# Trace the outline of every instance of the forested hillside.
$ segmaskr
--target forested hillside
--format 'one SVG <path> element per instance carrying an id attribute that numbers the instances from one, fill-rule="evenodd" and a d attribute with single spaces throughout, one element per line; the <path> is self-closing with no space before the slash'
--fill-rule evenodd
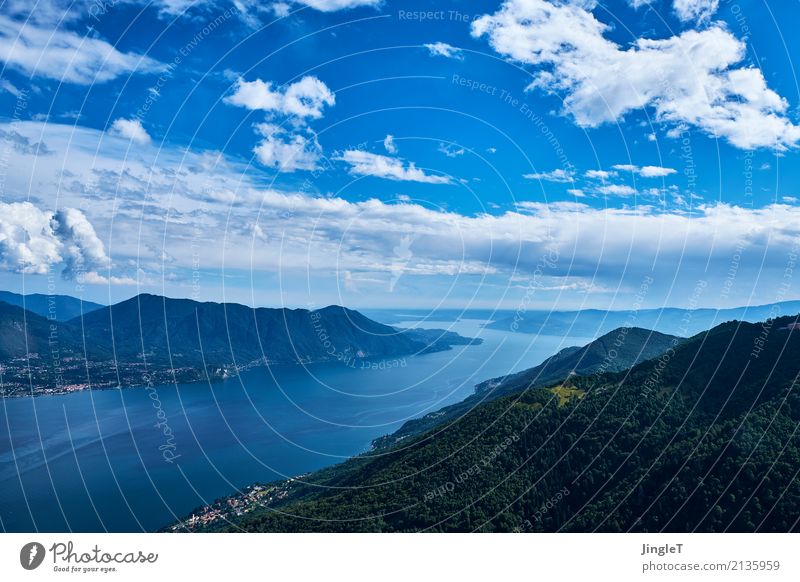
<path id="1" fill-rule="evenodd" d="M 730 322 L 694 337 L 658 357 L 624 372 L 573 377 L 561 383 L 508 396 L 478 407 L 431 438 L 425 435 L 404 442 L 387 452 L 358 458 L 285 485 L 283 495 L 217 529 L 257 531 L 672 531 L 797 531 L 800 514 L 800 434 L 800 392 L 796 382 L 800 366 L 800 333 L 787 328 L 796 318 L 784 318 L 761 324 Z"/>

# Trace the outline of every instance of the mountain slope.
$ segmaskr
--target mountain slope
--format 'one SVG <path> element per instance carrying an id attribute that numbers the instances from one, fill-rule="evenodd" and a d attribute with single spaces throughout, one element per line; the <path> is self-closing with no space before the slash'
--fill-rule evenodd
<path id="1" fill-rule="evenodd" d="M 800 420 L 800 330 L 786 329 L 796 318 L 783 318 L 764 324 L 728 323 L 692 338 L 654 360 L 643 362 L 628 371 L 592 376 L 577 376 L 553 387 L 527 391 L 480 406 L 430 439 L 426 435 L 380 455 L 359 457 L 344 464 L 282 485 L 282 495 L 248 509 L 240 518 L 228 513 L 230 524 L 218 519 L 210 529 L 258 531 L 667 531 L 671 532 L 768 531 L 798 531 L 800 527 L 800 437 L 798 427 Z"/>
<path id="2" fill-rule="evenodd" d="M 40 316 L 58 321 L 64 322 L 103 307 L 99 304 L 64 295 L 29 294 L 25 295 L 0 290 L 0 301 L 25 309 Z"/>
<path id="3" fill-rule="evenodd" d="M 62 355 L 76 355 L 82 353 L 82 346 L 79 337 L 72 328 L 25 310 L 20 307 L 0 301 L 0 361 L 5 361 L 17 358 L 26 358 L 30 356 L 36 359 L 43 357 L 58 349 Z"/>
<path id="4" fill-rule="evenodd" d="M 546 385 L 574 374 L 589 374 L 624 370 L 640 362 L 654 358 L 681 342 L 682 338 L 639 328 L 619 328 L 581 347 L 567 347 L 535 367 L 512 375 L 483 382 L 476 387 L 476 393 L 463 401 L 406 423 L 394 433 L 375 441 L 376 448 L 384 448 L 398 443 L 403 440 L 459 418 L 477 406 L 503 396 Z"/>
<path id="5" fill-rule="evenodd" d="M 448 349 L 453 345 L 480 341 L 433 330 L 408 332 L 377 323 L 357 312 L 333 305 L 320 310 L 251 308 L 237 304 L 204 303 L 145 294 L 64 322 L 48 319 L 0 301 L 0 363 L 3 375 L 0 391 L 5 396 L 62 392 L 97 387 L 137 386 L 145 382 L 161 383 L 203 381 L 226 377 L 248 367 L 264 364 L 291 364 L 315 362 L 336 362 L 355 367 L 356 360 L 396 358 Z"/>
<path id="6" fill-rule="evenodd" d="M 237 304 L 202 303 L 186 299 L 173 299 L 143 294 L 118 304 L 92 312 L 83 318 L 83 331 L 89 343 L 114 349 L 117 358 L 125 360 L 141 359 L 144 354 L 149 361 L 179 365 L 219 366 L 227 364 L 246 365 L 258 360 L 274 363 L 289 363 L 334 360 L 349 362 L 356 358 L 374 358 L 413 354 L 424 350 L 428 345 L 388 326 L 372 321 L 355 311 L 333 306 L 318 310 L 252 308 Z M 80 320 L 71 320 L 70 325 L 80 325 Z"/>

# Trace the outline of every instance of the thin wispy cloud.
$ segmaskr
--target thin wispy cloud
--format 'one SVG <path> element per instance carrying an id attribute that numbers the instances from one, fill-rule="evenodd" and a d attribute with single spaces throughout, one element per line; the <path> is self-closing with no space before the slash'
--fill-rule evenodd
<path id="1" fill-rule="evenodd" d="M 164 65 L 150 57 L 130 52 L 122 52 L 104 40 L 59 28 L 53 29 L 15 20 L 5 16 L 0 16 L 0 60 L 8 67 L 19 71 L 31 77 L 42 77 L 62 82 L 86 85 L 107 82 L 120 76 L 138 73 L 154 73 L 164 70 Z"/>
<path id="2" fill-rule="evenodd" d="M 529 180 L 540 180 L 561 183 L 565 183 L 574 181 L 574 175 L 571 171 L 567 171 L 559 168 L 548 172 L 537 172 L 524 174 L 523 177 Z"/>
<path id="3" fill-rule="evenodd" d="M 614 169 L 623 172 L 628 172 L 646 178 L 657 178 L 669 176 L 677 173 L 676 169 L 658 166 L 642 166 L 644 167 L 628 164 L 618 164 L 613 166 Z"/>
<path id="4" fill-rule="evenodd" d="M 430 174 L 420 169 L 412 162 L 407 163 L 400 159 L 359 150 L 348 150 L 335 159 L 346 163 L 350 166 L 349 171 L 352 175 L 375 177 L 398 181 L 406 181 L 433 184 L 449 184 L 453 181 L 447 176 Z"/>

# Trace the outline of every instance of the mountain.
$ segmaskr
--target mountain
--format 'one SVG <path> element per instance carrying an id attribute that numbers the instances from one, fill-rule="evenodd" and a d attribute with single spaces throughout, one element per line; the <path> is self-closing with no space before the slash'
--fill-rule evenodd
<path id="1" fill-rule="evenodd" d="M 0 361 L 4 362 L 18 358 L 27 358 L 30 354 L 36 358 L 58 351 L 63 355 L 69 354 L 74 355 L 82 353 L 82 347 L 79 336 L 74 329 L 31 312 L 17 306 L 0 301 Z"/>
<path id="2" fill-rule="evenodd" d="M 27 395 L 89 388 L 141 385 L 147 376 L 154 383 L 199 381 L 226 377 L 249 367 L 266 364 L 289 364 L 319 362 L 337 362 L 354 367 L 357 360 L 398 358 L 448 349 L 453 345 L 481 341 L 438 330 L 399 330 L 376 322 L 355 311 L 336 305 L 317 310 L 252 308 L 240 304 L 202 302 L 143 294 L 111 306 L 102 307 L 64 322 L 46 318 L 16 306 L 0 302 L 0 363 L 3 367 L 3 381 L 0 392 L 5 395 Z"/>
<path id="3" fill-rule="evenodd" d="M 19 307 L 46 318 L 64 322 L 103 307 L 102 305 L 69 296 L 59 295 L 31 294 L 23 295 L 6 291 L 0 291 L 0 301 Z"/>
<path id="4" fill-rule="evenodd" d="M 396 444 L 405 439 L 422 433 L 436 426 L 458 419 L 477 406 L 503 396 L 546 385 L 574 374 L 584 375 L 599 372 L 611 372 L 624 370 L 640 362 L 657 357 L 670 348 L 679 344 L 684 339 L 640 328 L 619 328 L 581 347 L 569 347 L 546 359 L 542 364 L 519 373 L 483 382 L 476 387 L 476 393 L 463 401 L 405 423 L 396 433 L 375 440 L 375 448 L 380 449 Z"/>
<path id="5" fill-rule="evenodd" d="M 636 326 L 654 330 L 663 333 L 687 337 L 709 329 L 726 321 L 739 321 L 756 322 L 800 312 L 800 301 L 789 301 L 758 306 L 739 307 L 726 309 L 695 309 L 691 310 L 674 308 L 647 309 L 635 311 L 609 311 L 601 310 L 561 311 L 528 311 L 524 313 L 500 314 L 486 326 L 491 329 L 546 335 L 595 337 L 620 327 Z"/>
<path id="6" fill-rule="evenodd" d="M 549 386 L 506 396 L 479 406 L 435 434 L 411 439 L 388 451 L 363 455 L 338 466 L 293 480 L 250 489 L 242 500 L 257 499 L 220 518 L 176 524 L 171 530 L 276 531 L 377 531 L 756 532 L 790 532 L 800 530 L 800 385 L 800 326 L 794 316 L 761 323 L 729 322 L 689 339 L 657 357 L 625 371 L 573 377 Z"/>
<path id="7" fill-rule="evenodd" d="M 244 365 L 263 360 L 270 363 L 289 363 L 339 360 L 346 363 L 358 358 L 380 358 L 409 355 L 425 351 L 430 346 L 419 335 L 406 333 L 373 321 L 354 311 L 335 305 L 320 310 L 251 308 L 243 305 L 200 302 L 142 294 L 121 303 L 94 311 L 83 317 L 84 336 L 89 344 L 112 347 L 118 358 L 126 360 L 146 358 L 154 362 L 199 366 Z M 70 324 L 79 326 L 80 320 L 71 320 Z M 437 349 L 446 349 L 446 339 Z"/>

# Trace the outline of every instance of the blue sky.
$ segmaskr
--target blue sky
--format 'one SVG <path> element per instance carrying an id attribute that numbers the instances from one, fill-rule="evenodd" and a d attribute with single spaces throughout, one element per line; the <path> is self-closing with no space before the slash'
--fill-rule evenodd
<path id="1" fill-rule="evenodd" d="M 793 64 L 800 47 L 791 27 L 800 16 L 795 2 L 770 9 L 764 2 L 700 0 L 421 2 L 334 0 L 275 2 L 205 0 L 30 2 L 11 0 L 0 8 L 0 147 L 0 283 L 5 289 L 76 294 L 109 302 L 143 291 L 267 305 L 307 306 L 340 303 L 356 307 L 496 307 L 508 309 L 691 305 L 728 306 L 796 298 L 793 271 L 800 225 L 798 86 Z"/>

